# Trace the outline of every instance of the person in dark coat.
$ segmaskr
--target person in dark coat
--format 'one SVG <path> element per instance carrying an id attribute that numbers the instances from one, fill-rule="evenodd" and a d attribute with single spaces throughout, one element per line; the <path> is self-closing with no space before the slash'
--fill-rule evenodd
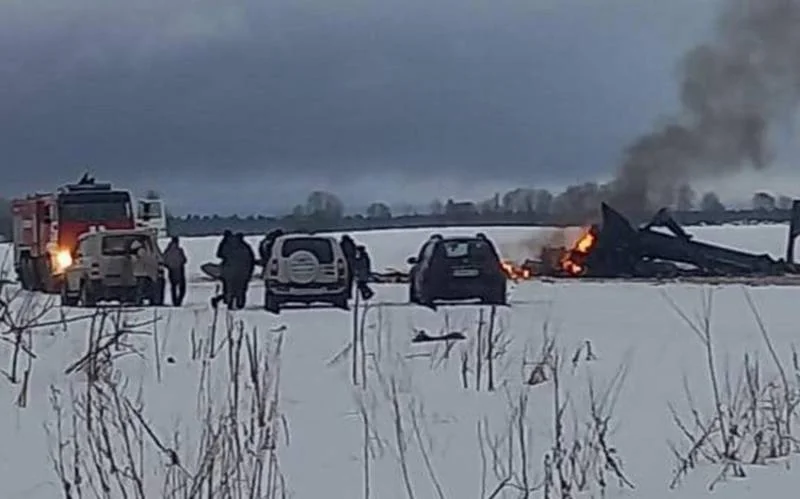
<path id="1" fill-rule="evenodd" d="M 243 233 L 237 233 L 234 237 L 234 242 L 231 247 L 232 258 L 233 262 L 231 269 L 229 285 L 230 300 L 229 308 L 236 310 L 245 308 L 248 288 L 252 277 L 255 265 L 255 254 L 250 245 L 245 241 Z"/>
<path id="2" fill-rule="evenodd" d="M 371 260 L 365 246 L 360 245 L 356 247 L 354 263 L 354 276 L 357 288 L 360 294 L 362 299 L 367 300 L 371 299 L 374 295 L 374 291 L 370 287 L 368 283 L 371 277 Z"/>
<path id="3" fill-rule="evenodd" d="M 178 236 L 172 237 L 163 254 L 163 259 L 164 265 L 167 269 L 168 278 L 170 285 L 171 297 L 173 306 L 181 306 L 186 294 L 186 275 L 185 268 L 187 260 L 184 250 L 180 245 Z"/>
<path id="4" fill-rule="evenodd" d="M 229 300 L 231 296 L 229 285 L 233 263 L 232 256 L 232 249 L 235 245 L 233 233 L 229 230 L 225 230 L 222 239 L 217 248 L 216 252 L 216 256 L 220 261 L 220 278 L 222 285 L 222 293 L 212 298 L 211 302 L 212 308 L 217 308 L 220 301 L 224 301 L 227 307 L 232 306 Z"/>
<path id="5" fill-rule="evenodd" d="M 356 245 L 351 236 L 345 234 L 340 239 L 340 245 L 346 261 L 348 269 L 348 281 L 347 285 L 348 293 L 348 299 L 352 298 L 353 286 L 355 274 Z"/>
<path id="6" fill-rule="evenodd" d="M 233 241 L 233 234 L 231 230 L 227 229 L 223 232 L 223 236 L 217 248 L 216 253 L 216 257 L 224 261 L 227 255 L 229 255 L 229 249 Z"/>

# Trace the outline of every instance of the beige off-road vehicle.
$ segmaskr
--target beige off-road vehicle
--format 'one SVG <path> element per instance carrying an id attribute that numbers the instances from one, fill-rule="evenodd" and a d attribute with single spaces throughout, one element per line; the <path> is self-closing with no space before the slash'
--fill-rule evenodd
<path id="1" fill-rule="evenodd" d="M 277 314 L 284 304 L 294 303 L 309 305 L 316 303 L 327 303 L 342 309 L 348 309 L 349 283 L 348 268 L 344 254 L 339 243 L 335 238 L 328 236 L 305 234 L 291 234 L 278 237 L 273 244 L 272 253 L 265 264 L 265 288 L 264 309 Z"/>
<path id="2" fill-rule="evenodd" d="M 102 230 L 85 233 L 80 236 L 73 252 L 72 264 L 64 271 L 61 287 L 61 305 L 91 307 L 102 301 L 117 301 L 128 304 L 160 306 L 164 304 L 165 280 L 161 253 L 154 232 L 148 229 L 132 229 L 128 230 Z"/>

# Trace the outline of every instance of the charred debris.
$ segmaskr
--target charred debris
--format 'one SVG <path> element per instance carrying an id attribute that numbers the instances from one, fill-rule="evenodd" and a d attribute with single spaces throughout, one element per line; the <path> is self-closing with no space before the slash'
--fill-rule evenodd
<path id="1" fill-rule="evenodd" d="M 588 227 L 572 248 L 543 248 L 539 260 L 528 260 L 519 265 L 505 262 L 506 271 L 511 279 L 527 279 L 537 277 L 562 277 L 650 279 L 689 278 L 762 278 L 794 275 L 800 278 L 800 267 L 794 263 L 794 242 L 800 234 L 800 200 L 794 200 L 785 259 L 775 259 L 767 254 L 757 254 L 696 240 L 678 224 L 666 209 L 659 210 L 650 222 L 636 228 L 625 216 L 607 204 L 601 204 L 601 223 Z"/>

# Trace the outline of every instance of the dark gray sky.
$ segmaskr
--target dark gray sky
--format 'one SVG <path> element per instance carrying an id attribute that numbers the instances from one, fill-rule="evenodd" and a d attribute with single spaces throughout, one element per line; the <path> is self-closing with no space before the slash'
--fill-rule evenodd
<path id="1" fill-rule="evenodd" d="M 361 205 L 375 199 L 425 203 L 435 196 L 490 195 L 493 190 L 521 184 L 551 186 L 609 176 L 625 144 L 676 106 L 676 64 L 684 51 L 710 32 L 714 0 L 268 0 L 139 0 L 123 3 L 104 0 L 3 0 L 0 4 L 0 164 L 3 172 L 0 194 L 15 195 L 77 177 L 86 166 L 98 177 L 138 189 L 159 188 L 178 212 L 245 212 L 274 210 L 301 201 L 311 189 L 326 189 L 339 193 L 348 205 Z"/>

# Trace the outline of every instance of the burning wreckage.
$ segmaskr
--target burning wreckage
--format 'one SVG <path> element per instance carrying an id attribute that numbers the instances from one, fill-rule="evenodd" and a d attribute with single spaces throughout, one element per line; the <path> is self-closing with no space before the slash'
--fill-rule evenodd
<path id="1" fill-rule="evenodd" d="M 795 242 L 800 233 L 800 200 L 795 200 L 792 206 L 786 254 L 786 258 L 777 260 L 766 254 L 756 254 L 696 240 L 682 228 L 666 209 L 659 210 L 650 222 L 637 228 L 623 215 L 604 202 L 601 206 L 601 223 L 589 226 L 571 247 L 543 247 L 537 260 L 530 259 L 519 263 L 506 260 L 502 262 L 503 270 L 510 280 L 521 281 L 539 278 L 570 278 L 652 280 L 675 279 L 704 282 L 730 282 L 780 284 L 800 284 L 800 266 L 794 263 Z M 374 272 L 369 280 L 373 283 L 407 283 L 410 279 L 407 271 L 391 268 L 381 272 Z"/>
<path id="2" fill-rule="evenodd" d="M 601 223 L 588 228 L 571 248 L 544 248 L 538 260 L 528 260 L 519 265 L 504 261 L 504 268 L 510 279 L 523 280 L 538 277 L 562 277 L 650 279 L 686 278 L 690 279 L 761 278 L 793 275 L 800 279 L 800 268 L 794 264 L 794 243 L 800 232 L 800 201 L 794 201 L 792 208 L 786 260 L 777 260 L 766 254 L 755 254 L 694 240 L 671 216 L 666 209 L 660 210 L 649 223 L 637 228 L 624 216 L 605 203 L 601 207 Z"/>

